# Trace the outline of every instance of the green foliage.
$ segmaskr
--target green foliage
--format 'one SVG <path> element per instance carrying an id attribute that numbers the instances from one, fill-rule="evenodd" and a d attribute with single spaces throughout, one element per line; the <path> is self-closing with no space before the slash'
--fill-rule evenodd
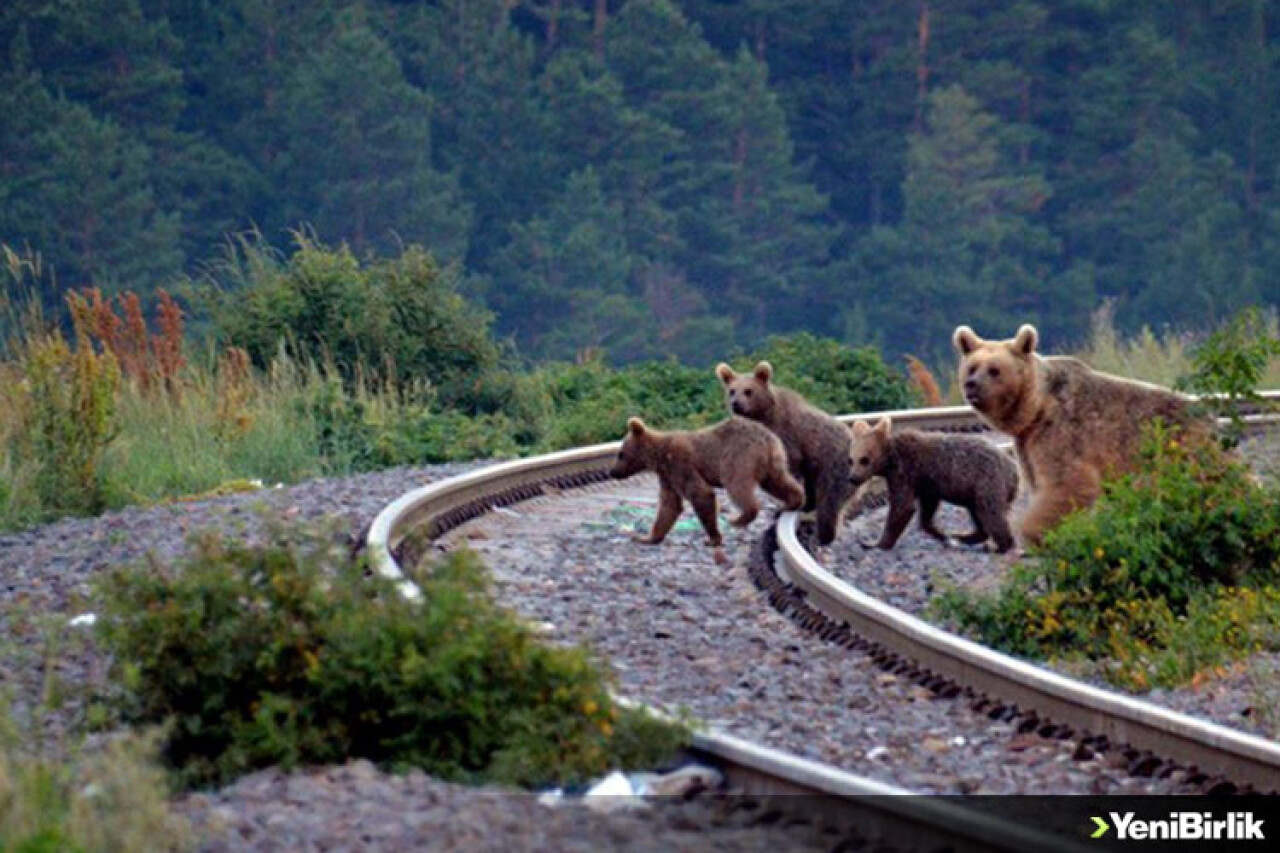
<path id="1" fill-rule="evenodd" d="M 25 355 L 22 368 L 29 387 L 25 396 L 26 437 L 31 443 L 31 451 L 38 467 L 34 485 L 40 502 L 49 512 L 98 512 L 104 507 L 104 491 L 101 468 L 102 453 L 115 435 L 114 414 L 120 371 L 112 355 L 95 352 L 83 337 L 73 350 L 59 333 L 33 340 Z"/>
<path id="2" fill-rule="evenodd" d="M 805 332 L 791 336 L 770 338 L 763 347 L 746 359 L 735 360 L 746 370 L 760 360 L 768 360 L 774 368 L 775 381 L 802 393 L 813 404 L 833 414 L 901 409 L 911 406 L 910 391 L 901 373 L 885 364 L 878 352 L 870 347 L 850 348 L 834 340 L 819 338 Z"/>
<path id="3" fill-rule="evenodd" d="M 1239 0 L 1209 15 L 1200 4 L 1025 2 L 886 3 L 881 0 L 615 0 L 605 3 L 498 0 L 417 4 L 380 0 L 309 3 L 57 3 L 11 0 L 1 10 L 0 240 L 40 250 L 68 285 L 135 288 L 144 296 L 213 255 L 226 234 L 258 226 L 273 244 L 304 223 L 358 254 L 417 243 L 466 268 L 503 331 L 533 358 L 573 359 L 601 347 L 615 363 L 667 355 L 702 364 L 775 334 L 804 330 L 938 361 L 957 322 L 1002 328 L 1035 321 L 1055 350 L 1083 340 L 1096 293 L 1114 299 L 1121 330 L 1206 328 L 1248 305 L 1280 302 L 1280 13 L 1264 0 Z"/>
<path id="4" fill-rule="evenodd" d="M 445 777 L 533 785 L 578 781 L 593 776 L 624 758 L 656 763 L 685 737 L 678 727 L 658 726 L 613 704 L 606 679 L 581 650 L 544 648 L 522 624 L 490 601 L 483 569 L 472 554 L 454 554 L 416 578 L 425 594 L 421 603 L 405 600 L 390 581 L 368 574 L 326 531 L 274 526 L 264 544 L 248 545 L 206 534 L 196 538 L 194 555 L 180 567 L 158 563 L 114 572 L 103 583 L 102 637 L 114 656 L 115 673 L 127 689 L 125 712 L 134 721 L 172 720 L 164 755 L 187 784 L 222 782 L 261 765 L 338 762 L 356 756 L 395 766 L 415 766 Z"/>
<path id="5" fill-rule="evenodd" d="M 1232 427 L 1226 437 L 1230 444 L 1238 441 L 1242 425 L 1236 404 L 1246 400 L 1258 403 L 1261 399 L 1257 392 L 1261 381 L 1271 365 L 1280 355 L 1280 341 L 1274 316 L 1268 318 L 1254 307 L 1242 312 L 1221 328 L 1210 334 L 1204 342 L 1193 351 L 1191 358 L 1191 372 L 1180 380 L 1181 386 L 1191 391 L 1210 396 L 1205 405 L 1214 415 L 1231 417 Z"/>
<path id="6" fill-rule="evenodd" d="M 0 750 L 0 850 L 16 853 L 113 853 L 125 850 L 179 851 L 191 847 L 191 836 L 186 822 L 169 812 L 167 782 L 156 760 L 155 734 L 114 739 L 99 751 L 80 754 L 73 759 L 60 762 L 24 755 L 16 740 L 19 733 L 6 731 Z"/>
<path id="7" fill-rule="evenodd" d="M 246 349 L 260 367 L 269 363 L 283 346 L 302 360 L 333 365 L 351 388 L 362 371 L 387 381 L 418 379 L 437 389 L 443 404 L 468 409 L 476 404 L 473 388 L 481 373 L 496 366 L 499 352 L 489 333 L 489 316 L 462 298 L 457 268 L 439 266 L 428 251 L 410 246 L 394 258 L 360 261 L 347 246 L 331 250 L 304 234 L 296 234 L 296 251 L 284 261 L 257 239 L 241 240 L 198 292 L 210 303 L 217 333 L 224 342 Z"/>
<path id="8" fill-rule="evenodd" d="M 547 365 L 531 373 L 525 391 L 542 400 L 541 430 L 536 446 L 547 450 L 618 439 L 628 416 L 639 415 L 658 428 L 695 428 L 717 422 L 727 416 L 722 387 L 711 370 L 686 367 L 674 361 L 639 363 L 612 370 L 597 358 L 578 365 Z M 834 414 L 903 408 L 911 405 L 910 391 L 903 377 L 883 363 L 878 353 L 869 348 L 851 349 L 838 342 L 805 334 L 770 338 L 763 348 L 738 361 L 745 368 L 764 358 L 774 364 L 777 381 L 802 393 L 814 404 Z"/>
<path id="9" fill-rule="evenodd" d="M 429 245 L 441 257 L 454 261 L 464 256 L 470 208 L 459 196 L 456 176 L 441 174 L 431 167 L 431 98 L 405 80 L 399 62 L 387 43 L 372 30 L 355 9 L 340 16 L 333 31 L 293 67 L 281 94 L 278 142 L 281 151 L 272 164 L 274 183 L 295 188 L 281 210 L 284 222 L 310 221 L 322 234 L 342 235 L 360 254 L 374 247 L 387 250 L 401 241 Z"/>
<path id="10" fill-rule="evenodd" d="M 998 594 L 989 598 L 952 590 L 940 600 L 939 610 L 993 645 L 1020 654 L 1041 657 L 1080 655 L 1095 658 L 1123 652 L 1118 677 L 1127 677 L 1124 662 L 1139 651 L 1162 650 L 1180 641 L 1181 626 L 1215 624 L 1234 606 L 1253 606 L 1274 598 L 1267 588 L 1280 580 L 1280 491 L 1259 486 L 1244 465 L 1209 440 L 1184 440 L 1158 425 L 1145 440 L 1137 472 L 1104 484 L 1104 493 L 1091 509 L 1072 515 L 1048 534 L 1034 561 L 1018 565 Z M 1229 601 L 1220 589 L 1253 588 L 1261 598 L 1251 603 L 1244 592 Z M 1242 645 L 1224 636 L 1223 646 L 1237 649 Z"/>

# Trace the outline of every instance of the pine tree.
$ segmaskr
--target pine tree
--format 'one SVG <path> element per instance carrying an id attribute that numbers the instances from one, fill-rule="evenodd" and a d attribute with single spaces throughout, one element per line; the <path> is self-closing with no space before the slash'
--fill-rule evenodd
<path id="1" fill-rule="evenodd" d="M 54 269 L 62 287 L 117 286 L 144 290 L 157 285 L 181 268 L 183 260 L 178 247 L 178 217 L 159 208 L 148 174 L 151 152 L 112 120 L 95 117 L 87 108 L 49 91 L 35 74 L 8 74 L 0 78 L 0 115 L 7 116 L 0 129 L 0 243 L 34 248 Z"/>
<path id="2" fill-rule="evenodd" d="M 456 177 L 436 171 L 431 163 L 430 98 L 405 80 L 393 52 L 357 15 L 343 19 L 327 41 L 293 71 L 281 92 L 279 154 L 272 167 L 273 181 L 292 190 L 281 224 L 312 223 L 325 240 L 347 240 L 359 253 L 374 247 L 387 249 L 398 240 L 426 245 L 442 259 L 460 259 L 465 252 L 469 212 L 458 192 Z"/>
<path id="3" fill-rule="evenodd" d="M 655 328 L 644 304 L 634 292 L 632 275 L 635 261 L 628 251 L 617 207 L 606 200 L 597 174 L 591 167 L 571 175 L 560 196 L 540 216 L 512 228 L 512 238 L 497 264 L 491 304 L 505 318 L 525 351 L 543 357 L 570 358 L 583 351 L 612 348 L 622 351 L 649 351 Z"/>
<path id="4" fill-rule="evenodd" d="M 901 226 L 874 230 L 859 248 L 859 264 L 868 287 L 861 295 L 862 309 L 888 345 L 911 353 L 937 355 L 945 352 L 951 330 L 960 322 L 994 330 L 1013 328 L 1019 322 L 1037 321 L 1051 337 L 1077 328 L 1094 301 L 1078 272 L 1064 276 L 1053 274 L 1059 248 L 1051 234 L 1035 218 L 1051 191 L 1043 177 L 1012 166 L 999 148 L 999 122 L 958 85 L 932 92 L 922 132 L 911 137 L 904 197 L 907 209 Z M 880 299 L 883 293 L 893 293 L 893 299 Z"/>

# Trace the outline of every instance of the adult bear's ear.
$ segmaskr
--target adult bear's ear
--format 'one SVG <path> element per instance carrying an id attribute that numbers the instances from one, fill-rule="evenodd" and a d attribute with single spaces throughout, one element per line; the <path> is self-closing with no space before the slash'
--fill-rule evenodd
<path id="1" fill-rule="evenodd" d="M 770 363 L 766 361 L 762 361 L 757 364 L 753 370 L 754 377 L 759 381 L 766 384 L 770 383 L 773 373 L 773 369 Z"/>
<path id="2" fill-rule="evenodd" d="M 970 353 L 980 345 L 981 339 L 975 334 L 971 328 L 966 325 L 961 325 L 956 328 L 953 334 L 953 344 L 960 355 L 965 356 Z"/>
<path id="3" fill-rule="evenodd" d="M 721 362 L 715 369 L 716 374 L 722 383 L 727 385 L 736 379 L 737 375 L 733 369 L 726 363 Z"/>
<path id="4" fill-rule="evenodd" d="M 640 418 L 636 417 L 631 417 L 628 421 L 628 429 L 631 434 L 637 436 L 643 435 L 646 431 L 646 426 Z"/>
<path id="5" fill-rule="evenodd" d="M 874 432 L 878 435 L 884 437 L 888 437 L 891 433 L 892 426 L 890 417 L 884 417 L 875 425 Z"/>
<path id="6" fill-rule="evenodd" d="M 1038 333 L 1035 327 L 1029 324 L 1025 324 L 1020 327 L 1013 344 L 1015 351 L 1023 355 L 1030 355 L 1035 352 L 1038 344 Z"/>

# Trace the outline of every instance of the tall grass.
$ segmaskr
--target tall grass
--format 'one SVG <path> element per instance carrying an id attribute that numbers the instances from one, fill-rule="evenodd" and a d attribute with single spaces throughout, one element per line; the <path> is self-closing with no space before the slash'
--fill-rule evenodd
<path id="1" fill-rule="evenodd" d="M 117 436 L 105 453 L 103 466 L 108 482 L 109 501 L 113 505 L 153 502 L 176 495 L 202 494 L 237 482 L 292 482 L 324 473 L 326 465 L 317 452 L 316 428 L 305 407 L 320 379 L 317 374 L 286 362 L 267 375 L 250 375 L 242 398 L 230 407 L 227 402 L 228 389 L 216 370 L 205 366 L 189 367 L 182 375 L 182 395 L 150 396 L 131 383 L 119 394 Z"/>
<path id="2" fill-rule="evenodd" d="M 1086 345 L 1075 355 L 1095 369 L 1117 375 L 1171 387 L 1192 373 L 1192 354 L 1206 335 L 1171 331 L 1157 333 L 1145 326 L 1135 335 L 1127 337 L 1120 334 L 1114 325 L 1114 304 L 1109 302 L 1098 309 L 1092 317 L 1090 337 Z M 1263 376 L 1260 389 L 1280 389 L 1280 359 L 1273 359 Z M 1267 334 L 1274 339 L 1280 336 L 1280 324 L 1274 311 L 1264 315 L 1264 326 Z"/>
<path id="3" fill-rule="evenodd" d="M 139 850 L 176 851 L 192 848 L 194 839 L 187 822 L 169 809 L 166 774 L 156 760 L 157 736 L 129 736 L 114 740 L 95 752 L 83 754 L 69 761 L 57 761 L 24 753 L 10 732 L 0 744 L 0 850 L 28 853 L 57 853 L 74 850 L 83 853 L 110 853 Z"/>
<path id="4" fill-rule="evenodd" d="M 122 300 L 141 328 L 126 345 L 99 321 L 109 312 L 96 294 L 73 303 L 77 334 L 69 342 L 35 310 L 13 320 L 0 367 L 0 529 L 14 529 L 56 517 L 226 490 L 253 488 L 258 483 L 294 482 L 327 473 L 344 473 L 385 460 L 360 458 L 347 447 L 375 442 L 367 422 L 393 423 L 410 408 L 401 389 L 361 381 L 345 391 L 333 368 L 280 354 L 266 371 L 252 369 L 243 353 L 209 351 L 190 361 L 182 354 L 182 330 L 170 304 L 167 330 L 152 336 L 138 315 L 137 303 Z M 91 413 L 82 399 L 90 386 L 102 390 Z M 107 386 L 95 378 L 100 375 L 115 377 Z"/>

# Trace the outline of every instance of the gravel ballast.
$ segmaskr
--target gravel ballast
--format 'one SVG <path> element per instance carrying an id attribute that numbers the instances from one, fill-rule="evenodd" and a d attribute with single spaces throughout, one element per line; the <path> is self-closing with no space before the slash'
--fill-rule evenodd
<path id="1" fill-rule="evenodd" d="M 650 548 L 632 541 L 631 528 L 648 529 L 657 486 L 645 477 L 608 488 L 577 491 L 501 510 L 460 529 L 451 537 L 478 550 L 494 570 L 499 597 L 558 641 L 586 642 L 617 671 L 621 693 L 691 715 L 737 735 L 914 789 L 944 792 L 1166 793 L 1182 790 L 1179 777 L 1156 779 L 1130 777 L 1122 757 L 1110 753 L 1075 761 L 1076 744 L 1025 735 L 879 669 L 857 654 L 825 645 L 772 611 L 746 577 L 745 563 L 771 512 L 746 531 L 727 532 L 730 567 L 717 567 L 689 513 L 665 545 Z M 115 512 L 93 519 L 69 519 L 0 538 L 0 673 L 16 718 L 30 717 L 53 678 L 71 687 L 103 683 L 107 662 L 87 643 L 65 640 L 84 631 L 67 629 L 54 654 L 48 654 L 38 629 L 92 611 L 91 580 L 110 566 L 135 561 L 151 551 L 168 560 L 184 552 L 187 535 L 209 527 L 252 538 L 263 529 L 257 506 L 302 519 L 335 518 L 338 530 L 355 536 L 385 505 L 408 490 L 478 466 L 446 465 L 318 480 L 287 488 Z M 471 813 L 460 805 L 482 796 L 416 775 L 405 777 L 350 766 L 252 777 L 221 792 L 194 798 L 182 806 L 201 826 L 222 828 L 206 849 L 285 849 L 266 840 L 287 819 L 298 849 L 344 849 L 361 830 L 361 820 L 382 821 L 380 814 L 416 813 L 423 797 L 440 797 L 454 804 L 437 812 L 465 821 Z M 827 564 L 871 593 L 918 614 L 934 591 L 929 580 L 995 585 L 1008 559 L 940 546 L 912 529 L 891 554 L 864 550 L 856 539 L 878 536 L 880 520 L 875 512 L 849 522 Z M 1258 690 L 1273 687 L 1280 660 L 1261 655 L 1235 673 L 1198 689 L 1158 692 L 1148 698 L 1258 732 Z M 55 749 L 84 711 L 73 688 L 64 702 L 37 720 L 41 744 Z M 499 847 L 518 850 L 531 818 L 510 825 L 482 818 Z M 544 815 L 533 799 L 493 793 L 506 808 L 519 799 L 534 817 Z M 565 845 L 586 823 L 547 817 L 565 824 Z M 964 519 L 944 515 L 943 526 L 964 527 Z M 326 831 L 346 843 L 322 844 Z M 307 796 L 327 805 L 308 811 Z M 330 816 L 333 822 L 316 824 L 315 814 Z"/>
<path id="2" fill-rule="evenodd" d="M 945 545 L 921 532 L 916 517 L 893 550 L 887 552 L 865 546 L 877 541 L 886 521 L 887 507 L 879 507 L 851 517 L 841 537 L 824 557 L 824 565 L 841 579 L 890 604 L 922 618 L 931 618 L 927 608 L 935 594 L 950 587 L 995 591 L 1018 556 L 995 555 L 978 548 Z M 1157 689 L 1139 695 L 1152 702 L 1273 739 L 1280 739 L 1280 653 L 1260 653 L 1192 687 Z M 1280 435 L 1247 441 L 1241 448 L 1242 455 L 1262 478 L 1280 477 Z M 938 527 L 951 534 L 967 532 L 972 525 L 965 511 L 944 504 L 938 515 Z M 1026 508 L 1029 497 L 1023 488 L 1015 505 L 1014 515 Z M 1110 690 L 1120 689 L 1097 678 L 1088 680 Z M 1078 671 L 1062 669 L 1070 677 L 1081 677 Z"/>
<path id="3" fill-rule="evenodd" d="M 1181 770 L 1164 779 L 1129 776 L 1127 759 L 1114 752 L 1094 755 L 1072 740 L 1050 740 L 1018 732 L 1016 722 L 994 722 L 962 700 L 944 700 L 906 678 L 883 671 L 867 656 L 824 642 L 769 608 L 746 574 L 751 548 L 770 521 L 725 536 L 731 567 L 718 567 L 689 515 L 662 546 L 646 546 L 634 541 L 632 528 L 648 529 L 658 488 L 650 476 L 505 509 L 452 531 L 448 542 L 476 549 L 493 569 L 499 598 L 558 641 L 587 644 L 617 671 L 621 694 L 674 711 L 687 710 L 694 718 L 738 736 L 906 788 L 933 793 L 1166 793 L 1183 791 Z"/>

